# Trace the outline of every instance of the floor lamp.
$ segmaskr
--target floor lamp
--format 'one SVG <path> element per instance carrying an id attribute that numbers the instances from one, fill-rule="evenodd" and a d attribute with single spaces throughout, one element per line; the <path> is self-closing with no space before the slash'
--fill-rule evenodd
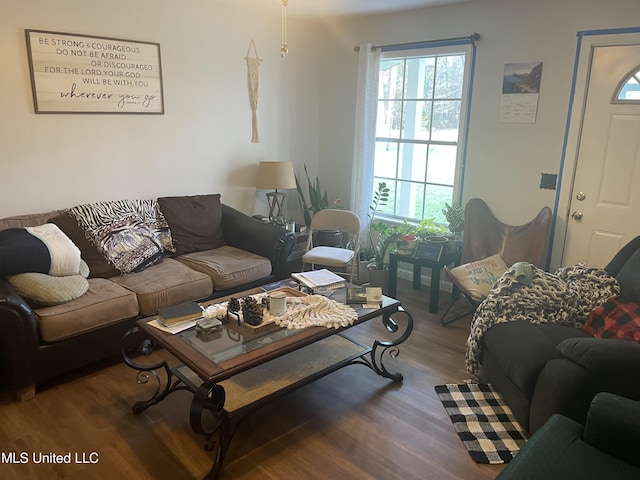
<path id="1" fill-rule="evenodd" d="M 291 189 L 296 188 L 296 181 L 292 163 L 290 162 L 259 162 L 258 175 L 256 186 L 259 189 L 274 189 L 275 191 L 266 193 L 269 209 L 269 218 L 277 218 L 282 216 L 282 209 L 284 205 L 285 193 L 277 190 L 282 189 Z"/>

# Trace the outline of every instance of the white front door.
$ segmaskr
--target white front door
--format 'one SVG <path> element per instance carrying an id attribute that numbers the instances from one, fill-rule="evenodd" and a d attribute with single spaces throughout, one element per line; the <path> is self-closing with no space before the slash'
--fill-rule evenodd
<path id="1" fill-rule="evenodd" d="M 640 233 L 640 95 L 634 99 L 618 100 L 618 93 L 623 85 L 634 87 L 632 75 L 631 84 L 627 81 L 634 72 L 640 72 L 640 38 L 636 44 L 593 45 L 586 87 L 586 94 L 577 149 L 577 161 L 571 196 L 568 202 L 563 264 L 567 265 L 583 262 L 588 265 L 603 267 L 624 244 Z M 637 94 L 626 95 L 631 98 Z"/>

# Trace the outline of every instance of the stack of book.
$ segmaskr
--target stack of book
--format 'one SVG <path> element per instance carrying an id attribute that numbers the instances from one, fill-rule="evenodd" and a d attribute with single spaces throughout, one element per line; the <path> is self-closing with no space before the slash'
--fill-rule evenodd
<path id="1" fill-rule="evenodd" d="M 203 315 L 203 309 L 197 302 L 190 302 L 184 304 L 162 308 L 158 312 L 158 321 L 165 327 L 170 327 L 184 322 L 191 321 L 201 318 Z"/>
<path id="2" fill-rule="evenodd" d="M 345 282 L 344 278 L 327 269 L 321 269 L 319 270 L 309 271 L 298 273 L 292 273 L 291 275 L 296 281 L 312 290 L 320 289 L 330 289 L 344 287 Z"/>

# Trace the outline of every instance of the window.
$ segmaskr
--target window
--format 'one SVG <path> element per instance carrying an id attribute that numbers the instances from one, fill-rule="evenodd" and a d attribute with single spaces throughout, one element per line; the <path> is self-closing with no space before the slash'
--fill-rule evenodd
<path id="1" fill-rule="evenodd" d="M 614 103 L 636 103 L 640 102 L 640 69 L 634 69 L 634 71 L 629 75 L 623 81 L 617 91 L 616 100 L 615 98 Z"/>
<path id="2" fill-rule="evenodd" d="M 455 202 L 458 197 L 466 134 L 467 99 L 469 91 L 469 66 L 471 58 L 471 44 L 413 50 L 382 52 L 380 56 L 373 173 L 374 177 L 373 190 L 377 189 L 378 182 L 385 182 L 390 189 L 390 200 L 381 213 L 391 218 L 405 219 L 416 221 L 431 218 L 438 222 L 446 223 L 442 210 L 445 204 Z"/>

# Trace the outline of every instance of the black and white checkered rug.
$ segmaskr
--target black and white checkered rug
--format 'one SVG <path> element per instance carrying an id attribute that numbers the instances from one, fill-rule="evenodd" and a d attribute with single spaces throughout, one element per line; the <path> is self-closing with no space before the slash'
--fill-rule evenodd
<path id="1" fill-rule="evenodd" d="M 508 463 L 526 442 L 528 435 L 517 422 L 499 394 L 486 384 L 449 384 L 436 386 L 435 389 L 461 440 L 474 461 L 483 464 L 495 464 Z"/>

